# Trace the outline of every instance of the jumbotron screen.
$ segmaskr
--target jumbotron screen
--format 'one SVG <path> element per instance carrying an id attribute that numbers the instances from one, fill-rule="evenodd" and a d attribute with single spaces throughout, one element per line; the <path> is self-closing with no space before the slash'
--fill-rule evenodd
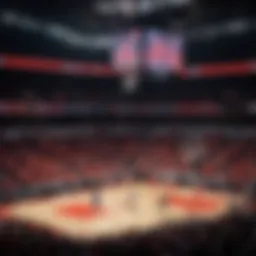
<path id="1" fill-rule="evenodd" d="M 174 73 L 181 69 L 183 65 L 184 61 L 184 37 L 179 34 L 168 34 L 161 31 L 152 29 L 147 31 L 133 30 L 126 34 L 120 36 L 114 48 L 113 53 L 112 59 L 114 67 L 119 71 L 125 71 L 125 70 L 141 68 L 145 71 L 156 74 Z"/>

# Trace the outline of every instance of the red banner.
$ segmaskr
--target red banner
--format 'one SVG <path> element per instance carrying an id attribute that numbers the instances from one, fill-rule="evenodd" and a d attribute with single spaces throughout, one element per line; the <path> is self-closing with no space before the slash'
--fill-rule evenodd
<path id="1" fill-rule="evenodd" d="M 0 68 L 21 71 L 30 71 L 37 72 L 58 74 L 67 75 L 90 76 L 113 76 L 113 72 L 111 67 L 107 65 L 95 63 L 63 60 L 46 58 L 42 58 L 27 56 L 12 55 L 6 54 L 8 55 L 2 54 L 4 55 L 0 55 L 1 62 Z"/>
<path id="2" fill-rule="evenodd" d="M 65 75 L 90 76 L 98 76 L 105 77 L 118 76 L 117 72 L 113 70 L 111 66 L 107 64 L 88 62 L 74 61 L 62 60 L 58 59 L 42 58 L 27 56 L 18 55 L 2 54 L 0 57 L 0 69 L 4 69 L 22 71 L 27 71 L 58 74 Z M 181 76 L 186 79 L 201 78 L 215 77 L 230 76 L 241 76 L 246 75 L 255 74 L 256 68 L 256 59 L 246 61 L 208 64 L 197 65 L 195 66 L 185 67 L 180 73 Z"/>

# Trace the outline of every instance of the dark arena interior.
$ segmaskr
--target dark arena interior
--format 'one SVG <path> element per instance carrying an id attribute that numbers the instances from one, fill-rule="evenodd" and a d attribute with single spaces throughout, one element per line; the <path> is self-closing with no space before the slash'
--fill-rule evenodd
<path id="1" fill-rule="evenodd" d="M 255 8 L 250 0 L 207 1 L 195 0 L 97 0 L 91 1 L 1 0 L 0 8 L 0 255 L 46 255 L 99 256 L 129 255 L 164 256 L 243 256 L 256 255 L 256 45 Z"/>

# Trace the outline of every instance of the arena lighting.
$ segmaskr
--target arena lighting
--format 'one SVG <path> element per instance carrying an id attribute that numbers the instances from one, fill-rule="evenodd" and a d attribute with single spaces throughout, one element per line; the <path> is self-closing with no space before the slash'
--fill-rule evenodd
<path id="1" fill-rule="evenodd" d="M 174 8 L 181 7 L 189 5 L 192 1 L 193 0 L 138 0 L 121 0 L 115 1 L 101 0 L 97 2 L 96 1 L 95 7 L 96 11 L 104 15 L 114 15 L 119 14 L 123 12 L 123 8 L 131 4 L 133 5 L 134 4 L 136 9 L 135 12 L 136 15 L 148 14 L 153 13 L 156 11 L 161 10 L 167 7 Z"/>
<path id="2" fill-rule="evenodd" d="M 52 23 L 41 20 L 10 10 L 3 10 L 0 14 L 0 25 L 9 28 L 16 28 L 25 32 L 37 33 L 40 36 L 48 37 L 58 42 L 67 47 L 86 49 L 88 48 L 98 50 L 98 49 L 107 50 L 111 49 L 116 39 L 117 35 L 113 33 L 107 35 L 103 33 L 97 35 L 79 31 L 77 31 L 72 28 L 59 23 Z M 199 26 L 195 27 L 184 33 L 184 37 L 195 41 L 210 40 L 214 40 L 229 35 L 236 35 L 250 33 L 254 33 L 256 29 L 253 20 L 244 18 L 242 19 L 233 19 L 218 23 Z"/>

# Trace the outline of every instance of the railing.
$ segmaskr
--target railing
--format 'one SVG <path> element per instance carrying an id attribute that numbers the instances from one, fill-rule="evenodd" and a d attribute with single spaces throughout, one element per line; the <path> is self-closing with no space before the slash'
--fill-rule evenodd
<path id="1" fill-rule="evenodd" d="M 103 116 L 110 115 L 118 117 L 129 117 L 127 116 L 136 117 L 162 117 L 166 118 L 175 116 L 178 117 L 225 117 L 225 106 L 217 102 L 211 101 L 198 101 L 184 102 L 182 101 L 174 103 L 169 102 L 163 103 L 119 103 L 87 102 L 75 103 L 67 102 L 59 103 L 52 101 L 37 101 L 33 102 L 23 101 L 16 101 L 0 100 L 0 116 L 22 117 L 42 117 L 46 116 L 51 117 L 70 117 L 68 116 L 76 117 L 94 115 L 98 115 Z M 255 102 L 247 102 L 242 114 L 245 116 L 252 117 L 256 115 L 255 106 Z"/>

